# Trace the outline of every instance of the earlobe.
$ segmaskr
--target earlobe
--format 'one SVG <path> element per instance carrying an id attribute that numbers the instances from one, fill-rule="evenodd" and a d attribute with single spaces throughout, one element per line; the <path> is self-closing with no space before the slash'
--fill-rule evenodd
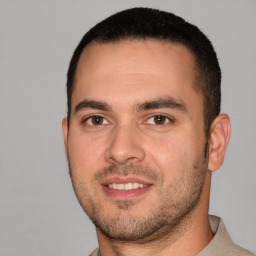
<path id="1" fill-rule="evenodd" d="M 221 114 L 216 117 L 211 126 L 211 131 L 209 139 L 209 155 L 208 170 L 210 171 L 214 171 L 218 170 L 221 166 L 224 160 L 224 158 L 227 146 L 229 141 L 231 128 L 229 116 L 225 114 Z"/>
<path id="2" fill-rule="evenodd" d="M 67 147 L 68 131 L 68 125 L 67 118 L 63 118 L 62 122 L 62 126 L 63 136 L 65 148 L 66 154 L 67 156 Z"/>

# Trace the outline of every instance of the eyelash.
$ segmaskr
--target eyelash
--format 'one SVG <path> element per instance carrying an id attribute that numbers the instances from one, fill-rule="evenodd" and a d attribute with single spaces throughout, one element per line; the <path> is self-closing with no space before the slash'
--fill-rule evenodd
<path id="1" fill-rule="evenodd" d="M 173 123 L 175 121 L 169 117 L 165 115 L 161 114 L 156 114 L 152 116 L 151 115 L 148 119 L 147 117 L 146 123 L 148 123 L 150 125 L 163 126 L 169 123 Z M 82 123 L 92 127 L 92 126 L 97 127 L 95 126 L 107 125 L 105 122 L 109 123 L 109 121 L 104 117 L 100 115 L 91 115 L 83 120 Z M 93 123 L 92 118 L 95 118 L 93 117 L 100 119 L 98 120 L 103 122 L 101 123 L 101 122 L 98 124 Z M 163 123 L 160 123 L 158 124 L 154 121 L 156 121 L 156 117 L 157 118 L 163 119 Z M 154 123 L 149 123 L 149 120 L 152 119 Z M 88 122 L 90 119 L 90 125 Z"/>
<path id="2" fill-rule="evenodd" d="M 109 121 L 107 119 L 100 115 L 92 115 L 86 118 L 82 121 L 83 125 L 85 123 L 89 126 L 97 126 L 106 125 L 106 123 L 104 123 L 106 121 L 109 123 Z M 97 125 L 98 124 L 93 124 L 92 118 L 94 118 L 94 117 L 102 120 L 102 121 L 104 122 L 99 124 Z M 88 122 L 90 119 L 90 124 L 88 124 Z"/>
<path id="3" fill-rule="evenodd" d="M 157 114 L 155 115 L 154 115 L 148 118 L 147 121 L 147 122 L 151 119 L 155 120 L 154 121 L 154 123 L 150 124 L 153 125 L 162 126 L 167 124 L 168 123 L 173 123 L 173 120 L 169 117 L 165 115 L 161 114 Z M 162 123 L 157 124 L 155 121 L 156 121 L 157 118 L 164 119 L 164 122 Z"/>

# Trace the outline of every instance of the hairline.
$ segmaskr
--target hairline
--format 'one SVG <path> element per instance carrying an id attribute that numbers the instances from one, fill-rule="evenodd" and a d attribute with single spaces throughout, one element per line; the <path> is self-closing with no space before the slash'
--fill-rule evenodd
<path id="1" fill-rule="evenodd" d="M 141 42 L 152 41 L 166 43 L 170 43 L 170 44 L 183 46 L 189 53 L 193 59 L 193 63 L 194 79 L 192 82 L 192 87 L 197 94 L 202 97 L 203 105 L 203 110 L 202 114 L 203 114 L 205 133 L 206 137 L 210 136 L 209 135 L 211 122 L 209 124 L 208 110 L 206 106 L 207 100 L 208 102 L 207 96 L 203 92 L 203 85 L 205 79 L 203 70 L 200 66 L 200 60 L 196 53 L 189 46 L 186 42 L 182 42 L 182 40 L 177 40 L 170 38 L 155 38 L 149 36 L 145 37 L 134 35 L 136 36 L 124 36 L 120 38 L 108 39 L 96 38 L 87 43 L 81 52 L 75 66 L 75 69 L 73 79 L 70 90 L 70 112 L 67 118 L 68 120 L 68 124 L 69 126 L 72 109 L 72 97 L 75 87 L 77 76 L 77 71 L 80 60 L 82 55 L 87 48 L 92 45 L 96 43 L 103 45 L 111 44 L 115 45 L 127 42 Z"/>
<path id="2" fill-rule="evenodd" d="M 194 81 L 192 83 L 192 87 L 197 94 L 202 96 L 204 98 L 202 91 L 201 80 L 203 80 L 199 63 L 198 58 L 194 52 L 184 43 L 179 41 L 166 38 L 155 38 L 149 37 L 145 38 L 137 36 L 130 36 L 128 37 L 124 37 L 119 39 L 109 40 L 104 40 L 96 38 L 89 42 L 83 49 L 76 64 L 74 74 L 73 80 L 71 86 L 71 93 L 70 98 L 71 100 L 74 91 L 77 77 L 77 72 L 78 66 L 82 56 L 87 48 L 92 45 L 96 43 L 100 45 L 104 45 L 113 44 L 111 45 L 121 44 L 127 42 L 144 42 L 149 41 L 167 43 L 174 45 L 178 45 L 182 46 L 188 51 L 191 56 L 193 60 Z M 71 102 L 72 104 L 72 99 Z"/>

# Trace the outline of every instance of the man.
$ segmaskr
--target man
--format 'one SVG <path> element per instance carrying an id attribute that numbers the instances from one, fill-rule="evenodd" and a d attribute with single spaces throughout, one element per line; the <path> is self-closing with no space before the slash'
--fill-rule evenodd
<path id="1" fill-rule="evenodd" d="M 220 218 L 208 215 L 211 174 L 221 166 L 230 135 L 230 122 L 227 114 L 220 114 L 220 92 L 221 72 L 215 52 L 209 40 L 199 29 L 173 14 L 146 8 L 135 8 L 115 14 L 93 27 L 83 38 L 76 49 L 70 63 L 67 82 L 68 114 L 62 124 L 66 151 L 74 190 L 82 207 L 96 226 L 99 248 L 90 255 L 247 255 L 254 255 L 232 243 Z"/>

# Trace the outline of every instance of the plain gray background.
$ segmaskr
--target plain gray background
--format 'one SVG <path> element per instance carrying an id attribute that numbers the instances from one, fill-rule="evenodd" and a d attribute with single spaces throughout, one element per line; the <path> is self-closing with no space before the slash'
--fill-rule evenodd
<path id="1" fill-rule="evenodd" d="M 233 240 L 244 247 L 256 252 L 255 230 L 256 226 L 256 189 L 255 185 L 256 173 L 255 163 L 256 123 L 255 85 L 256 65 L 256 0 L 220 0 L 210 1 L 204 0 L 129 1 L 114 0 L 102 1 L 68 1 L 0 0 L 0 130 L 0 256 L 28 256 L 36 255 L 49 256 L 88 255 L 97 245 L 94 227 L 79 205 L 73 192 L 68 173 L 62 138 L 61 121 L 66 112 L 66 102 L 65 87 L 67 67 L 73 51 L 84 33 L 92 26 L 104 18 L 118 11 L 129 7 L 142 6 L 154 7 L 177 14 L 196 25 L 212 40 L 218 55 L 223 74 L 222 90 L 223 94 L 222 112 L 228 113 L 232 121 L 232 134 L 224 165 L 219 171 L 213 174 L 213 179 L 210 212 L 222 216 Z"/>

